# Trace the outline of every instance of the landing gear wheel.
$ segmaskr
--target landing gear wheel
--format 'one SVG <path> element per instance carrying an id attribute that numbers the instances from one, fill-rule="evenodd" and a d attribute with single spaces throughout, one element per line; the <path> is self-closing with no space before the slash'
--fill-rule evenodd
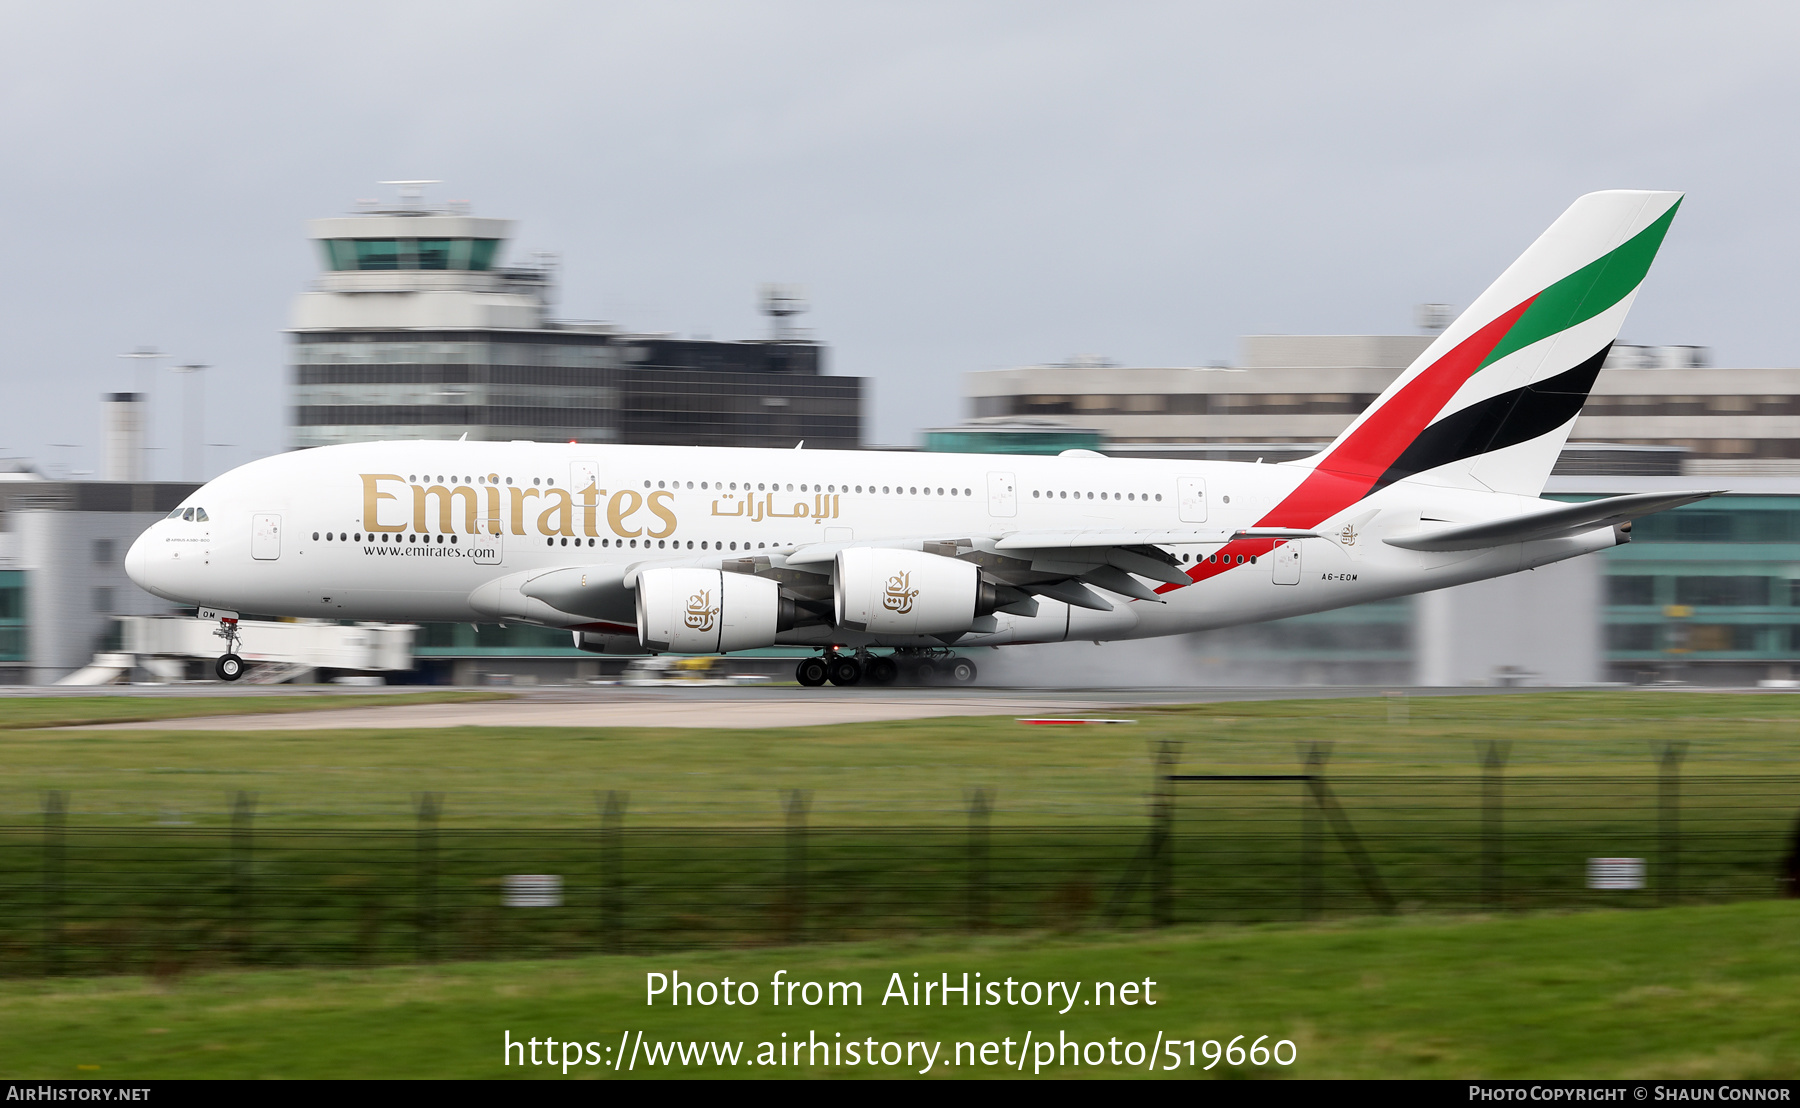
<path id="1" fill-rule="evenodd" d="M 958 658 L 951 661 L 947 669 L 947 674 L 950 679 L 957 684 L 971 684 L 977 676 L 977 667 L 973 662 L 965 658 Z"/>
<path id="2" fill-rule="evenodd" d="M 839 686 L 852 686 L 858 684 L 863 676 L 863 665 L 852 655 L 839 655 L 828 662 L 829 679 L 832 684 Z"/>
<path id="3" fill-rule="evenodd" d="M 865 681 L 877 685 L 892 685 L 899 677 L 899 666 L 889 657 L 876 656 L 869 659 L 863 667 L 863 677 Z"/>
<path id="4" fill-rule="evenodd" d="M 234 653 L 227 653 L 216 660 L 215 667 L 215 672 L 220 679 L 229 682 L 238 680 L 243 674 L 245 668 L 241 657 Z"/>
<path id="5" fill-rule="evenodd" d="M 911 671 L 911 678 L 913 683 L 919 685 L 929 685 L 934 684 L 938 674 L 938 667 L 929 659 L 921 659 L 913 664 Z"/>
<path id="6" fill-rule="evenodd" d="M 824 685 L 828 679 L 829 671 L 824 658 L 808 657 L 800 661 L 796 668 L 796 679 L 800 685 L 807 687 L 818 687 Z"/>

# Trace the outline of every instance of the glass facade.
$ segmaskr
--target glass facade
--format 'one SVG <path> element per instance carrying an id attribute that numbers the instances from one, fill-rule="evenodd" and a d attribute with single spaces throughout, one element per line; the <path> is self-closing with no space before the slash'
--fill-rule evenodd
<path id="1" fill-rule="evenodd" d="M 1096 430 L 1077 428 L 1040 429 L 967 427 L 928 430 L 925 434 L 925 450 L 933 452 L 1053 455 L 1072 449 L 1102 450 L 1104 443 L 1102 434 Z"/>
<path id="2" fill-rule="evenodd" d="M 0 661 L 23 661 L 27 659 L 28 651 L 26 596 L 26 572 L 18 570 L 0 571 Z"/>
<path id="3" fill-rule="evenodd" d="M 326 269 L 333 271 L 449 270 L 484 272 L 492 269 L 501 240 L 457 238 L 320 239 Z"/>
<path id="4" fill-rule="evenodd" d="M 1605 639 L 1608 668 L 1613 680 L 1646 680 L 1688 667 L 1708 667 L 1751 680 L 1766 676 L 1770 667 L 1800 662 L 1800 496 L 1723 496 L 1638 520 L 1633 526 L 1633 542 L 1605 552 Z M 1688 679 L 1706 679 L 1690 671 Z"/>

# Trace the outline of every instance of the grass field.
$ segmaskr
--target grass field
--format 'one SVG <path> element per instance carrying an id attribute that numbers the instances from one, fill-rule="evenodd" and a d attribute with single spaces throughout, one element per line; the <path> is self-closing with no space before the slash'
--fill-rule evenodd
<path id="1" fill-rule="evenodd" d="M 1267 921 L 1371 913 L 1390 901 L 1400 913 L 1739 900 L 1773 896 L 1800 802 L 1800 701 L 1789 696 L 1638 692 L 1413 699 L 1273 702 L 1143 710 L 1134 726 L 1041 729 L 988 717 L 753 731 L 479 728 L 253 733 L 5 731 L 0 854 L 0 974 L 254 964 L 382 964 L 424 957 L 515 958 L 969 931 L 1122 926 L 1162 919 Z M 1295 782 L 1192 784 L 1176 797 L 1167 866 L 1149 862 L 1152 746 L 1182 739 L 1188 772 L 1294 771 L 1304 744 L 1331 741 L 1330 785 L 1357 838 L 1326 827 Z M 1480 743 L 1511 743 L 1500 810 L 1505 839 L 1494 854 L 1475 754 Z M 524 913 L 501 906 L 506 874 L 561 874 L 564 903 Z M 1647 888 L 1623 894 L 1586 888 L 1588 858 L 1645 858 Z M 1673 840 L 1653 754 L 1666 743 L 1686 744 Z M 40 816 L 43 790 L 67 790 L 72 805 L 54 845 Z M 420 792 L 441 793 L 444 809 L 426 848 L 413 806 Z M 629 793 L 617 838 L 602 834 L 598 792 Z M 783 789 L 810 796 L 803 839 L 784 830 Z M 229 798 L 239 790 L 257 794 L 255 819 L 238 835 L 229 825 Z M 996 800 L 989 832 L 972 832 L 967 797 L 981 787 Z M 1358 870 L 1355 849 L 1365 851 L 1380 888 Z"/>
<path id="2" fill-rule="evenodd" d="M 0 931 L 5 973 L 37 974 L 49 949 L 110 976 L 0 979 L 0 1072 L 10 1076 L 499 1076 L 499 1033 L 598 1042 L 622 1034 L 779 1040 L 781 1031 L 951 1041 L 1047 1034 L 1192 1039 L 1269 1034 L 1298 1044 L 1293 1076 L 1795 1076 L 1800 1066 L 1800 921 L 1794 902 L 1767 900 L 1800 795 L 1800 699 L 1788 695 L 1639 691 L 1239 703 L 1133 710 L 1134 726 L 1038 729 L 991 717 L 741 731 L 505 728 L 283 732 L 31 730 L 53 724 L 246 711 L 245 699 L 0 699 Z M 1400 903 L 1399 917 L 1375 918 L 1339 843 L 1327 840 L 1317 863 L 1327 921 L 1104 931 L 1150 918 L 1144 894 L 1115 916 L 1105 904 L 1145 842 L 1155 745 L 1179 739 L 1186 773 L 1293 773 L 1307 743 L 1330 742 L 1329 778 Z M 772 1010 L 647 1011 L 635 998 L 648 969 L 695 975 L 854 977 L 872 990 L 891 972 L 977 971 L 1026 979 L 1157 979 L 1167 1006 L 1054 1016 L 999 1008 L 925 1012 L 875 1004 L 792 1023 Z M 1303 811 L 1295 787 L 1280 783 L 1184 799 L 1175 861 L 1176 919 L 1294 919 Z M 1657 857 L 1657 751 L 1683 744 L 1684 892 L 1690 897 L 1764 900 L 1653 911 L 1443 916 L 1479 906 L 1479 748 L 1507 743 L 1508 904 L 1651 904 L 1653 893 L 1584 893 L 1581 863 L 1596 853 Z M 611 789 L 630 795 L 620 837 L 624 947 L 669 953 L 604 956 L 608 856 L 595 794 Z M 975 788 L 991 790 L 993 838 L 980 855 L 990 936 L 967 936 L 975 865 L 967 804 Z M 500 908 L 501 874 L 564 873 L 568 901 L 554 910 Z M 810 793 L 799 909 L 781 796 L 792 788 Z M 444 797 L 426 907 L 414 802 L 426 790 Z M 42 792 L 64 789 L 71 800 L 51 898 Z M 255 849 L 234 855 L 229 799 L 240 790 L 256 794 Z M 254 707 L 328 708 L 336 697 L 258 698 Z M 220 968 L 229 962 L 362 964 L 360 968 Z M 521 963 L 520 950 L 580 956 Z M 254 879 L 254 908 L 238 894 L 240 873 Z M 395 966 L 434 951 L 445 964 Z"/>
<path id="3" fill-rule="evenodd" d="M 1179 929 L 1165 932 L 906 941 L 671 955 L 350 970 L 291 970 L 0 982 L 0 1074 L 8 1078 L 486 1078 L 521 1076 L 563 1079 L 556 1067 L 502 1067 L 502 1036 L 598 1043 L 598 1055 L 636 1031 L 650 1048 L 672 1040 L 742 1041 L 753 1058 L 761 1041 L 819 1038 L 942 1043 L 933 1077 L 1014 1076 L 1000 1065 L 945 1065 L 958 1043 L 1035 1039 L 1197 1042 L 1197 1064 L 1206 1065 L 1204 1042 L 1265 1035 L 1296 1044 L 1292 1066 L 1182 1068 L 1161 1076 L 1729 1078 L 1800 1078 L 1800 902 L 1774 901 L 1653 911 Z M 879 1003 L 890 975 L 965 973 L 1026 981 L 1154 980 L 1155 1007 L 1074 1007 L 1066 1016 L 1040 1007 L 906 1007 Z M 910 1067 L 686 1067 L 639 1062 L 627 1073 L 579 1065 L 568 1079 L 675 1076 L 901 1076 L 924 1067 L 920 1052 Z M 678 971 L 687 979 L 759 982 L 756 1006 L 670 1008 L 645 1006 L 646 973 Z M 861 982 L 861 1007 L 774 1008 L 768 983 L 779 969 L 793 978 Z M 1148 1076 L 1141 1067 L 1051 1065 L 1044 1074 L 1082 1077 Z"/>
<path id="4" fill-rule="evenodd" d="M 511 694 L 484 690 L 446 689 L 379 695 L 329 692 L 289 695 L 216 697 L 150 696 L 14 697 L 0 698 L 0 729 L 43 728 L 148 721 L 252 713 L 286 713 L 335 709 L 483 701 L 509 698 Z"/>
<path id="5" fill-rule="evenodd" d="M 1800 768 L 1800 695 L 1634 691 L 1411 698 L 1402 705 L 1379 698 L 1231 703 L 1133 710 L 1133 727 L 1031 728 L 1000 716 L 756 730 L 478 728 L 257 733 L 5 731 L 0 739 L 0 823 L 35 822 L 46 788 L 68 791 L 72 823 L 222 825 L 235 790 L 257 792 L 260 824 L 408 827 L 415 792 L 444 793 L 444 826 L 570 827 L 595 821 L 595 790 L 628 790 L 632 826 L 779 826 L 782 789 L 811 790 L 811 818 L 820 824 L 873 826 L 961 824 L 971 789 L 992 790 L 995 825 L 1117 825 L 1144 819 L 1154 743 L 1181 739 L 1188 773 L 1294 772 L 1302 743 L 1330 742 L 1333 776 L 1474 774 L 1480 743 L 1509 742 L 1508 776 L 1651 780 L 1660 743 L 1685 742 L 1688 775 L 1780 775 Z M 242 699 L 0 700 L 0 727 L 42 726 L 71 719 L 142 718 L 147 713 L 244 712 Z M 330 706 L 328 699 L 292 700 L 294 709 Z"/>

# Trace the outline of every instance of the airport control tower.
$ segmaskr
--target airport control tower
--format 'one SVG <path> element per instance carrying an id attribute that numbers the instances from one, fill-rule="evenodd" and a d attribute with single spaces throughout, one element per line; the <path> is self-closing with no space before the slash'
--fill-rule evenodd
<path id="1" fill-rule="evenodd" d="M 786 325 L 799 301 L 764 299 L 776 322 L 771 339 L 728 342 L 633 333 L 609 324 L 560 322 L 551 318 L 556 286 L 554 258 L 539 254 L 532 265 L 505 264 L 514 221 L 472 216 L 463 205 L 434 206 L 425 200 L 426 181 L 385 182 L 399 190 L 396 202 L 365 202 L 358 214 L 313 220 L 308 227 L 324 271 L 294 305 L 291 328 L 293 377 L 292 436 L 294 447 L 383 439 L 450 438 L 789 447 L 804 438 L 810 447 L 852 449 L 860 446 L 863 379 L 825 375 L 823 347 Z"/>

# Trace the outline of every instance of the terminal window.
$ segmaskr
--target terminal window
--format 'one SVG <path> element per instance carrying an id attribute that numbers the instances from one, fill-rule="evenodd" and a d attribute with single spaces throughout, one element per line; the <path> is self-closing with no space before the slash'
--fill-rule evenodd
<path id="1" fill-rule="evenodd" d="M 111 539 L 95 539 L 92 545 L 92 556 L 94 565 L 112 565 L 115 560 L 115 542 Z"/>

